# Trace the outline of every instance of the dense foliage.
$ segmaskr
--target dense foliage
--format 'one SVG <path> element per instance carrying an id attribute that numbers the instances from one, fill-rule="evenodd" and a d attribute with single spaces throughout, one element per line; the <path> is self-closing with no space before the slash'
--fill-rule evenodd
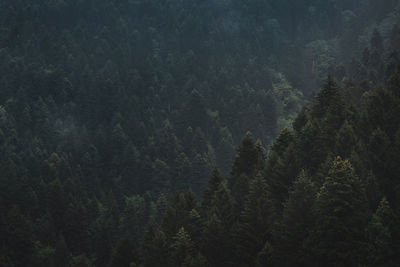
<path id="1" fill-rule="evenodd" d="M 154 0 L 90 0 L 50 1 L 4 0 L 0 5 L 0 266 L 11 267 L 28 266 L 119 266 L 400 266 L 400 234 L 400 55 L 400 20 L 398 3 L 394 0 L 378 1 L 337 0 L 333 1 L 251 0 L 158 1 Z"/>

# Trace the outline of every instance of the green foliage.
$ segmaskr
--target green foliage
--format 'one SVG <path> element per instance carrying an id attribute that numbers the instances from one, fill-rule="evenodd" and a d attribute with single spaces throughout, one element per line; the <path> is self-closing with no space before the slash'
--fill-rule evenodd
<path id="1" fill-rule="evenodd" d="M 167 238 L 163 232 L 154 225 L 150 225 L 146 232 L 144 241 L 142 247 L 142 262 L 145 267 L 149 266 L 160 267 L 166 265 L 166 260 L 170 257 L 168 256 L 169 250 L 167 240 Z"/>
<path id="2" fill-rule="evenodd" d="M 386 198 L 383 198 L 380 203 L 375 213 L 372 217 L 367 227 L 367 235 L 369 243 L 368 250 L 368 263 L 372 266 L 396 266 L 395 262 L 398 257 L 395 252 L 397 248 L 398 244 L 396 237 L 398 233 L 398 219 L 390 207 L 388 202 Z"/>
<path id="3" fill-rule="evenodd" d="M 366 266 L 400 266 L 399 252 L 400 172 L 400 82 L 399 65 L 400 33 L 395 0 L 377 1 L 336 0 L 332 1 L 249 0 L 189 1 L 124 0 L 16 1 L 0 1 L 0 196 L 0 266 L 24 267 L 83 266 L 306 266 L 325 265 Z M 312 103 L 307 103 L 329 72 L 328 80 Z"/>
<path id="4" fill-rule="evenodd" d="M 173 243 L 171 245 L 171 251 L 170 266 L 184 266 L 191 267 L 204 266 L 204 261 L 200 255 L 196 254 L 190 236 L 185 231 L 183 227 L 178 230 L 178 231 L 173 239 Z"/>
<path id="5" fill-rule="evenodd" d="M 255 179 L 250 183 L 249 192 L 247 196 L 244 208 L 240 216 L 239 221 L 234 234 L 237 254 L 236 254 L 239 266 L 251 266 L 255 264 L 255 260 L 259 252 L 263 249 L 266 242 L 272 238 L 272 227 L 274 216 L 274 210 L 266 182 L 264 178 L 260 175 L 257 175 Z"/>
<path id="6" fill-rule="evenodd" d="M 282 218 L 274 233 L 277 245 L 273 255 L 282 266 L 292 266 L 296 265 L 301 266 L 306 266 L 311 259 L 309 254 L 310 246 L 310 237 L 311 231 L 315 225 L 315 212 L 313 208 L 314 202 L 315 201 L 317 188 L 308 175 L 303 170 L 293 184 L 289 192 L 289 196 L 287 200 L 284 204 L 284 208 L 282 214 Z M 288 253 L 292 257 L 287 257 Z"/>
<path id="7" fill-rule="evenodd" d="M 124 235 L 118 242 L 116 246 L 113 251 L 112 255 L 108 264 L 109 267 L 118 267 L 116 266 L 125 267 L 130 267 L 132 262 L 134 262 L 135 258 L 134 252 L 133 249 L 132 242 L 128 236 Z"/>
<path id="8" fill-rule="evenodd" d="M 368 213 L 368 208 L 364 189 L 360 179 L 355 174 L 350 162 L 337 157 L 334 161 L 326 179 L 317 196 L 315 204 L 316 212 L 316 223 L 313 232 L 313 253 L 319 265 L 329 263 L 329 266 L 346 265 L 356 265 L 364 259 L 366 243 L 363 230 L 366 225 Z"/>
<path id="9" fill-rule="evenodd" d="M 263 149 L 260 143 L 256 143 L 251 137 L 248 133 L 243 139 L 241 144 L 237 150 L 237 155 L 234 161 L 232 168 L 231 176 L 229 180 L 229 186 L 233 189 L 238 188 L 237 184 L 243 174 L 244 175 L 250 177 L 263 170 L 265 163 L 265 157 Z"/>
<path id="10" fill-rule="evenodd" d="M 220 174 L 218 170 L 219 169 L 214 168 L 209 176 L 207 188 L 203 191 L 202 206 L 203 209 L 207 210 L 212 207 L 211 206 L 212 202 L 213 202 L 215 197 L 215 193 L 218 189 L 223 179 Z"/>

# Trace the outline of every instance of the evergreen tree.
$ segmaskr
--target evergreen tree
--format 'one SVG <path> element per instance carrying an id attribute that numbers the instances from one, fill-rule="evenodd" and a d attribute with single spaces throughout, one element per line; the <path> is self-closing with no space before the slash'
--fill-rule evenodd
<path id="1" fill-rule="evenodd" d="M 235 219 L 236 218 L 238 218 L 243 210 L 245 205 L 246 200 L 249 190 L 250 181 L 251 181 L 249 176 L 245 174 L 241 174 L 237 179 L 235 184 L 232 189 L 231 193 L 233 200 L 234 210 L 233 210 Z"/>
<path id="2" fill-rule="evenodd" d="M 261 170 L 263 162 L 264 157 L 262 149 L 259 144 L 256 144 L 251 137 L 250 134 L 247 134 L 242 141 L 241 144 L 237 150 L 237 155 L 234 161 L 232 169 L 231 178 L 229 182 L 230 187 L 233 188 L 236 182 L 236 180 L 241 174 L 245 174 L 251 176 L 255 174 Z"/>
<path id="3" fill-rule="evenodd" d="M 202 205 L 202 209 L 206 210 L 210 208 L 213 201 L 215 192 L 217 191 L 219 187 L 222 182 L 222 178 L 217 168 L 213 168 L 209 177 L 208 180 L 207 188 L 203 191 Z"/>
<path id="4" fill-rule="evenodd" d="M 241 214 L 238 224 L 235 230 L 235 234 L 236 254 L 238 262 L 238 266 L 254 266 L 258 254 L 263 248 L 266 242 L 272 239 L 272 228 L 274 216 L 273 206 L 265 179 L 259 174 L 251 183 L 244 209 Z"/>
<path id="5" fill-rule="evenodd" d="M 331 127 L 328 129 L 338 129 L 341 125 L 345 117 L 345 104 L 343 100 L 342 92 L 341 90 L 330 74 L 325 84 L 317 96 L 315 105 L 313 106 L 312 113 L 313 117 L 319 119 L 326 117 L 328 126 Z"/>
<path id="6" fill-rule="evenodd" d="M 365 256 L 365 242 L 363 230 L 365 228 L 368 212 L 368 204 L 366 200 L 365 191 L 360 180 L 355 174 L 350 162 L 336 157 L 326 179 L 317 196 L 315 205 L 316 211 L 316 222 L 312 237 L 313 249 L 313 256 L 315 257 L 317 265 L 321 265 L 336 266 L 340 265 L 347 266 L 354 266 L 361 262 Z"/>
<path id="7" fill-rule="evenodd" d="M 372 266 L 397 266 L 399 262 L 399 257 L 396 252 L 398 248 L 399 242 L 396 237 L 399 234 L 398 229 L 398 219 L 390 207 L 386 198 L 383 198 L 380 203 L 376 211 L 373 215 L 367 227 L 368 247 L 368 263 Z"/>
<path id="8" fill-rule="evenodd" d="M 192 260 L 194 253 L 194 248 L 193 243 L 190 237 L 183 227 L 181 227 L 178 231 L 173 239 L 174 240 L 172 244 L 171 245 L 171 257 L 169 258 L 171 267 L 172 266 L 188 266 L 189 264 Z"/>
<path id="9" fill-rule="evenodd" d="M 346 121 L 345 121 L 340 129 L 337 134 L 335 144 L 335 154 L 340 156 L 343 158 L 349 158 L 351 154 L 353 148 L 356 144 L 356 135 L 354 131 L 352 126 Z"/>
<path id="10" fill-rule="evenodd" d="M 108 264 L 109 267 L 130 267 L 132 262 L 134 262 L 135 258 L 134 248 L 133 247 L 132 242 L 129 237 L 129 236 L 125 234 L 118 242 L 116 246 L 113 250 L 112 255 Z"/>
<path id="11" fill-rule="evenodd" d="M 277 230 L 274 234 L 277 241 L 277 246 L 274 252 L 275 257 L 277 257 L 281 266 L 308 266 L 310 263 L 307 258 L 308 251 L 310 248 L 309 240 L 311 228 L 313 229 L 315 222 L 315 216 L 313 206 L 316 194 L 316 187 L 304 170 L 303 170 L 294 183 L 289 193 L 289 198 L 284 204 L 284 208 L 281 221 L 277 226 Z M 286 255 L 292 255 L 289 257 Z"/>
<path id="12" fill-rule="evenodd" d="M 185 228 L 189 228 L 188 226 L 190 222 L 190 212 L 196 208 L 196 198 L 190 190 L 189 192 L 185 193 L 175 194 L 170 200 L 164 217 L 161 226 L 164 233 L 170 238 L 174 236 L 180 228 L 184 227 Z"/>
<path id="13" fill-rule="evenodd" d="M 142 260 L 143 266 L 148 267 L 159 267 L 166 266 L 166 261 L 169 257 L 168 254 L 169 250 L 167 241 L 167 237 L 156 225 L 152 224 L 147 228 L 142 248 Z"/>
<path id="14" fill-rule="evenodd" d="M 230 233 L 230 229 L 226 227 L 220 218 L 214 213 L 207 220 L 204 231 L 202 234 L 202 242 L 200 248 L 201 252 L 207 259 L 211 267 L 212 266 L 227 266 L 231 263 L 233 255 L 232 241 Z"/>
<path id="15" fill-rule="evenodd" d="M 296 149 L 294 135 L 293 131 L 286 128 L 281 131 L 281 132 L 277 139 L 272 146 L 266 165 L 265 171 L 265 175 L 269 189 L 272 195 L 275 206 L 281 209 L 283 203 L 287 197 L 287 194 L 291 185 L 300 171 L 298 158 L 296 156 Z"/>
<path id="16" fill-rule="evenodd" d="M 222 182 L 219 186 L 217 190 L 214 195 L 213 201 L 209 211 L 211 215 L 216 215 L 220 220 L 222 224 L 225 229 L 230 230 L 234 221 L 234 200 L 231 195 L 231 193 L 227 186 L 225 182 Z"/>

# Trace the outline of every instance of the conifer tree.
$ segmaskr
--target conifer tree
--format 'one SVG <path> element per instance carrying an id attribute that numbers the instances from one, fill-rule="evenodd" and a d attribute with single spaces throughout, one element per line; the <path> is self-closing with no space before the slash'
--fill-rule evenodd
<path id="1" fill-rule="evenodd" d="M 116 246 L 113 250 L 110 260 L 108 264 L 108 267 L 130 267 L 130 265 L 135 259 L 134 246 L 133 248 L 132 242 L 127 234 L 126 234 L 122 236 L 122 237 L 118 242 Z"/>
<path id="2" fill-rule="evenodd" d="M 166 235 L 154 224 L 150 224 L 147 229 L 142 247 L 142 260 L 143 266 L 148 267 L 162 267 L 166 266 L 166 261 L 168 258 L 168 254 L 169 250 Z"/>
<path id="3" fill-rule="evenodd" d="M 202 207 L 203 209 L 207 209 L 211 207 L 211 204 L 214 198 L 214 193 L 218 190 L 219 186 L 222 182 L 222 178 L 217 168 L 213 168 L 209 177 L 207 187 L 204 191 L 203 189 Z"/>
<path id="4" fill-rule="evenodd" d="M 190 212 L 196 208 L 197 204 L 195 195 L 190 190 L 186 193 L 177 194 L 170 199 L 164 218 L 161 225 L 163 231 L 167 236 L 169 238 L 173 237 L 179 229 L 183 227 L 189 230 L 190 216 Z"/>
<path id="5" fill-rule="evenodd" d="M 241 174 L 236 180 L 235 184 L 232 188 L 231 194 L 233 199 L 234 205 L 234 218 L 238 218 L 241 212 L 243 211 L 246 200 L 249 190 L 250 178 L 249 176 L 245 174 Z"/>
<path id="6" fill-rule="evenodd" d="M 181 227 L 178 231 L 173 239 L 173 243 L 171 245 L 171 253 L 170 262 L 171 266 L 184 266 L 189 262 L 191 261 L 194 254 L 194 246 L 192 241 L 190 237 L 183 227 Z"/>
<path id="7" fill-rule="evenodd" d="M 352 126 L 346 121 L 345 121 L 342 126 L 338 132 L 336 136 L 335 144 L 335 148 L 334 150 L 336 155 L 340 155 L 343 158 L 349 158 L 351 154 L 353 148 L 356 144 L 356 136 Z"/>
<path id="8" fill-rule="evenodd" d="M 367 228 L 368 246 L 368 263 L 372 266 L 398 266 L 400 257 L 397 254 L 399 241 L 397 239 L 399 233 L 395 231 L 398 230 L 398 218 L 390 207 L 386 198 L 383 198 L 380 203 L 376 211 L 372 216 Z"/>
<path id="9" fill-rule="evenodd" d="M 309 248 L 309 238 L 310 232 L 314 225 L 315 221 L 315 216 L 313 206 L 316 194 L 316 187 L 304 170 L 299 175 L 290 190 L 288 200 L 284 203 L 284 207 L 281 222 L 278 224 L 277 229 L 274 233 L 277 244 L 274 254 L 281 266 L 306 266 L 311 262 L 307 262 L 307 255 Z M 289 257 L 286 255 L 292 255 Z"/>
<path id="10" fill-rule="evenodd" d="M 215 193 L 211 208 L 210 209 L 210 214 L 212 215 L 214 214 L 220 219 L 222 224 L 225 229 L 230 230 L 234 221 L 234 200 L 231 195 L 231 193 L 227 186 L 225 182 L 222 182 Z"/>
<path id="11" fill-rule="evenodd" d="M 233 250 L 232 245 L 232 241 L 230 233 L 230 229 L 225 226 L 221 219 L 214 212 L 208 219 L 207 223 L 206 221 L 204 232 L 202 234 L 202 242 L 200 248 L 201 252 L 207 259 L 211 267 L 212 266 L 226 266 L 231 263 L 233 255 L 232 254 Z"/>
<path id="12" fill-rule="evenodd" d="M 303 107 L 295 119 L 292 124 L 294 130 L 298 132 L 304 127 L 309 120 L 309 114 L 310 110 L 306 107 Z"/>
<path id="13" fill-rule="evenodd" d="M 231 178 L 229 181 L 230 188 L 233 188 L 236 182 L 236 180 L 241 174 L 245 174 L 251 176 L 255 174 L 259 171 L 261 166 L 259 166 L 260 160 L 264 158 L 263 153 L 260 146 L 256 144 L 249 134 L 247 134 L 242 141 L 241 144 L 237 150 L 237 155 L 234 161 L 232 169 Z"/>
<path id="14" fill-rule="evenodd" d="M 263 248 L 266 242 L 272 238 L 272 228 L 274 216 L 273 206 L 265 179 L 259 174 L 250 184 L 249 192 L 247 198 L 244 209 L 241 214 L 234 235 L 235 240 L 238 264 L 240 266 L 254 266 L 258 254 Z"/>
<path id="15" fill-rule="evenodd" d="M 312 237 L 313 249 L 313 256 L 315 257 L 317 265 L 339 266 L 352 266 L 356 265 L 364 259 L 365 241 L 363 229 L 365 229 L 368 212 L 368 205 L 365 194 L 365 190 L 360 180 L 355 174 L 350 162 L 336 157 L 326 179 L 317 196 L 315 205 L 316 211 L 316 222 Z"/>
<path id="16" fill-rule="evenodd" d="M 281 209 L 283 203 L 287 197 L 288 190 L 300 171 L 299 164 L 299 160 L 296 156 L 296 152 L 295 137 L 293 131 L 286 128 L 281 131 L 281 132 L 277 139 L 271 147 L 271 152 L 266 163 L 265 174 L 270 191 L 272 195 L 275 206 Z"/>
<path id="17" fill-rule="evenodd" d="M 312 109 L 312 114 L 314 118 L 321 118 L 325 116 L 332 103 L 340 98 L 340 94 L 338 85 L 336 83 L 331 75 L 328 75 L 327 81 L 326 82 L 316 97 L 316 102 Z"/>

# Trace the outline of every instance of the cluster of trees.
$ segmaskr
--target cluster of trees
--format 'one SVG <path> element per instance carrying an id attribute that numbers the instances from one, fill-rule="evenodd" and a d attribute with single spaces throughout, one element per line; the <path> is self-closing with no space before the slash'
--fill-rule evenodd
<path id="1" fill-rule="evenodd" d="M 156 229 L 151 228 L 146 232 L 151 238 L 145 242 L 137 262 L 141 266 L 396 266 L 400 264 L 399 250 L 400 220 L 400 180 L 398 167 L 400 159 L 400 61 L 396 52 L 391 55 L 396 67 L 391 72 L 392 64 L 384 68 L 390 75 L 385 87 L 368 81 L 373 88 L 364 92 L 361 105 L 354 103 L 349 96 L 349 87 L 339 84 L 330 76 L 312 105 L 303 109 L 293 123 L 292 129 L 284 129 L 273 144 L 267 157 L 259 141 L 255 141 L 247 135 L 239 146 L 230 175 L 225 180 L 215 168 L 211 174 L 201 202 L 193 203 L 189 193 L 177 195 L 170 200 L 164 219 Z M 167 257 L 159 258 L 155 256 L 161 250 Z M 179 246 L 179 257 L 175 256 Z"/>
<path id="2" fill-rule="evenodd" d="M 396 158 L 400 150 L 398 115 L 400 79 L 396 70 L 399 62 L 397 53 L 387 54 L 400 48 L 400 30 L 395 26 L 388 39 L 376 30 L 360 61 L 352 60 L 349 65 L 330 68 L 339 82 L 329 79 L 314 103 L 300 110 L 317 83 L 312 74 L 313 57 L 304 46 L 312 40 L 337 37 L 346 30 L 344 16 L 351 12 L 356 22 L 369 21 L 380 21 L 398 3 L 389 0 L 384 6 L 375 0 L 366 1 L 366 6 L 358 6 L 356 0 L 318 1 L 238 1 L 234 0 L 170 1 L 143 0 L 131 1 L 90 0 L 42 1 L 0 1 L 0 266 L 251 266 L 309 264 L 316 257 L 321 264 L 329 257 L 334 265 L 360 263 L 375 266 L 399 263 L 396 256 L 398 233 L 396 226 L 399 206 Z M 270 144 L 284 125 L 289 127 L 281 132 L 267 152 L 263 144 Z M 353 245 L 360 248 L 351 260 L 348 254 Z M 351 40 L 343 35 L 341 45 Z"/>

